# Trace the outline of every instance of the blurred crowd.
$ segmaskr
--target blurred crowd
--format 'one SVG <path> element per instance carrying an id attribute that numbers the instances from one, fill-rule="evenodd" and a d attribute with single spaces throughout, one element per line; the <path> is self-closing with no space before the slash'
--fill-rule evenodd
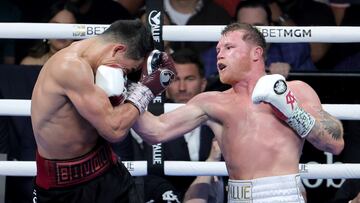
<path id="1" fill-rule="evenodd" d="M 165 12 L 164 25 L 224 25 L 234 21 L 259 25 L 291 26 L 359 26 L 360 4 L 354 0 L 263 0 L 258 2 L 246 2 L 246 0 L 227 1 L 221 0 L 164 0 L 163 5 Z M 109 24 L 118 19 L 128 19 L 141 18 L 145 21 L 146 15 L 145 0 L 102 0 L 54 0 L 48 1 L 42 0 L 36 5 L 28 1 L 20 0 L 2 0 L 0 4 L 0 22 L 33 22 L 64 23 Z M 293 71 L 357 71 L 360 67 L 360 47 L 358 43 L 277 43 L 269 44 L 267 65 L 269 72 L 282 74 L 286 76 Z M 55 52 L 69 45 L 72 41 L 64 39 L 53 40 L 45 39 L 40 40 L 8 39 L 0 39 L 0 63 L 7 64 L 42 65 Z M 166 50 L 173 51 L 184 47 L 193 49 L 200 54 L 201 59 L 205 66 L 205 76 L 210 79 L 217 76 L 215 42 L 165 42 Z M 261 1 L 264 5 L 258 5 Z M 249 19 L 243 19 L 245 15 Z"/>

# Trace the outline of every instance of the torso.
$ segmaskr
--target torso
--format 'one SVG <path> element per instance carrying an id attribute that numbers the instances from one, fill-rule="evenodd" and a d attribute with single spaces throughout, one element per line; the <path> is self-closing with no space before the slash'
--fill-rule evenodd
<path id="1" fill-rule="evenodd" d="M 76 53 L 78 49 L 77 45 L 66 48 L 66 51 L 60 51 L 57 56 L 49 59 L 42 69 L 39 75 L 33 91 L 31 109 L 31 116 L 34 133 L 40 155 L 49 159 L 68 159 L 80 156 L 86 153 L 92 149 L 96 143 L 98 136 L 97 132 L 86 120 L 82 118 L 68 98 L 65 95 L 63 90 L 53 77 L 57 74 L 56 69 L 59 68 L 59 65 L 65 57 L 78 57 Z"/>
<path id="2" fill-rule="evenodd" d="M 256 105 L 252 103 L 251 97 L 246 94 L 238 94 L 231 89 L 224 92 L 211 92 L 203 94 L 202 103 L 204 110 L 211 120 L 208 124 L 215 133 L 227 166 L 230 179 L 252 179 L 260 177 L 298 173 L 298 165 L 303 142 L 286 124 L 278 119 L 273 112 L 269 104 L 264 104 Z"/>

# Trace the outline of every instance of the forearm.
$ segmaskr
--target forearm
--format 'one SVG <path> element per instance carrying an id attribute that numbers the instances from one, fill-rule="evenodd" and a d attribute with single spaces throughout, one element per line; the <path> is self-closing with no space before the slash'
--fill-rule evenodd
<path id="1" fill-rule="evenodd" d="M 129 129 L 133 126 L 135 122 L 138 117 L 138 111 L 135 107 L 130 104 L 124 104 L 114 107 L 113 108 L 109 103 L 108 107 L 108 111 L 102 113 L 102 115 L 96 113 L 94 116 L 98 117 L 98 122 L 94 124 L 100 135 L 110 142 L 118 142 L 123 140 L 127 136 Z"/>
<path id="2" fill-rule="evenodd" d="M 170 112 L 168 112 L 159 116 L 155 116 L 148 112 L 143 113 L 132 128 L 147 142 L 151 144 L 155 144 L 160 142 L 164 142 L 181 136 L 186 133 L 192 130 L 207 120 L 207 116 L 198 108 L 188 105 L 184 105 Z"/>
<path id="3" fill-rule="evenodd" d="M 136 131 L 135 132 L 139 134 L 142 138 L 145 141 L 150 144 L 156 144 L 160 142 L 162 142 L 161 133 L 159 132 L 163 132 L 163 126 L 160 121 L 159 118 L 148 112 L 144 112 L 137 120 L 134 124 L 132 128 Z"/>
<path id="4" fill-rule="evenodd" d="M 320 110 L 318 115 L 314 126 L 307 137 L 307 140 L 311 142 L 316 148 L 335 154 L 339 154 L 342 150 L 344 145 L 343 134 L 343 128 L 341 122 L 337 119 L 332 116 L 324 110 Z"/>

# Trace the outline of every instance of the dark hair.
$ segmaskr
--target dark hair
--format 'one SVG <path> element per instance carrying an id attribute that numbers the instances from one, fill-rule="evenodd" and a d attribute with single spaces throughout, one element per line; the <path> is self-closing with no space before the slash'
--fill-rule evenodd
<path id="1" fill-rule="evenodd" d="M 60 12 L 60 11 L 65 10 L 66 10 L 73 14 L 76 20 L 77 14 L 78 16 L 79 11 L 75 4 L 67 1 L 59 0 L 61 1 L 57 1 L 53 4 L 51 6 L 47 11 L 43 17 L 42 20 L 44 22 L 48 22 Z"/>
<path id="2" fill-rule="evenodd" d="M 246 1 L 241 1 L 237 6 L 235 12 L 234 20 L 236 21 L 237 15 L 240 9 L 245 8 L 261 8 L 266 12 L 268 24 L 270 25 L 272 21 L 272 13 L 267 1 L 265 0 L 244 0 Z"/>
<path id="3" fill-rule="evenodd" d="M 266 46 L 266 42 L 264 37 L 262 33 L 255 27 L 251 25 L 247 24 L 239 23 L 235 22 L 228 25 L 222 30 L 221 35 L 225 35 L 230 32 L 237 31 L 243 31 L 244 33 L 243 37 L 242 38 L 243 41 L 251 43 L 259 46 L 263 48 L 264 54 L 263 52 L 263 56 L 265 56 Z"/>
<path id="4" fill-rule="evenodd" d="M 137 60 L 143 57 L 152 50 L 153 50 L 154 46 L 152 37 L 150 29 L 144 25 L 139 19 L 134 20 L 119 20 L 112 23 L 110 27 L 104 31 L 100 36 L 107 41 L 114 42 L 119 42 L 124 43 L 127 47 L 127 52 L 126 54 L 129 58 Z"/>
<path id="5" fill-rule="evenodd" d="M 198 53 L 195 51 L 189 48 L 185 48 L 175 51 L 172 55 L 172 57 L 175 63 L 182 64 L 184 64 L 191 63 L 196 65 L 200 76 L 203 77 L 205 77 L 204 65 L 203 64 Z"/>
<path id="6" fill-rule="evenodd" d="M 73 3 L 64 1 L 58 1 L 51 5 L 51 6 L 42 19 L 42 22 L 47 23 L 60 12 L 63 10 L 66 10 L 73 14 L 76 20 L 77 13 L 78 15 L 78 10 L 77 8 Z M 46 39 L 42 39 L 44 40 L 38 41 L 34 44 L 34 46 L 29 49 L 29 56 L 37 58 L 42 57 L 42 56 L 50 51 L 50 48 L 48 44 L 48 40 Z"/>

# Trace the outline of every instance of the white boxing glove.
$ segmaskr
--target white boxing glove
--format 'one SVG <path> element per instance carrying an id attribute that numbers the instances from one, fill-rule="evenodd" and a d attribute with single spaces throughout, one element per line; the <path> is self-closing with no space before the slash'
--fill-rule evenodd
<path id="1" fill-rule="evenodd" d="M 113 106 L 116 106 L 120 104 L 125 100 L 126 96 L 126 86 L 125 88 L 126 80 L 126 75 L 125 77 L 122 68 L 118 68 L 102 65 L 98 67 L 95 78 L 95 84 L 105 91 L 105 92 L 108 96 Z"/>
<path id="2" fill-rule="evenodd" d="M 299 107 L 296 99 L 292 92 L 287 86 L 285 79 L 282 75 L 276 74 L 271 75 L 266 75 L 260 78 L 257 83 L 253 91 L 252 96 L 252 100 L 254 104 L 258 104 L 264 102 L 271 104 L 277 116 L 288 123 L 288 125 L 294 129 L 300 137 L 305 138 L 314 126 L 315 122 L 315 118 L 308 113 L 304 111 L 301 107 Z"/>

